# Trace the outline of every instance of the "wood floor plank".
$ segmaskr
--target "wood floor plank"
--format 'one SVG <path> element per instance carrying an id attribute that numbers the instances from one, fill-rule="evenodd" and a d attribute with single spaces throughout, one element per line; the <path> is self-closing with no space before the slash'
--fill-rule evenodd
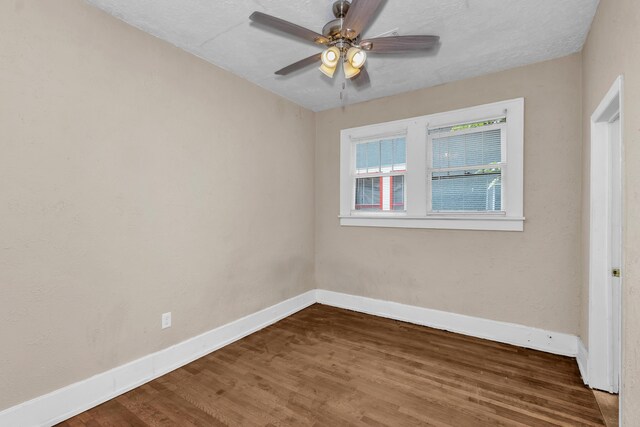
<path id="1" fill-rule="evenodd" d="M 277 323 L 61 424 L 67 426 L 154 425 L 215 426 L 327 426 L 350 425 L 375 426 L 603 426 L 604 422 L 593 393 L 583 385 L 574 359 L 550 354 L 316 304 Z"/>
<path id="2" fill-rule="evenodd" d="M 605 392 L 595 390 L 593 391 L 607 427 L 617 427 L 619 424 L 619 396 L 614 394 L 610 394 Z"/>

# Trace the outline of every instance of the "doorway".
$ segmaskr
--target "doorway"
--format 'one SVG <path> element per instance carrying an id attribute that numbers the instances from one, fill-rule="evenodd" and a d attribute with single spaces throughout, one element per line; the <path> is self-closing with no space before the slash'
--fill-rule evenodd
<path id="1" fill-rule="evenodd" d="M 621 299 L 624 273 L 623 268 L 623 183 L 622 179 L 623 157 L 623 122 L 622 99 L 623 79 L 621 75 L 616 81 L 601 103 L 591 117 L 590 227 L 589 286 L 589 318 L 588 383 L 590 387 L 612 393 L 619 393 L 621 376 Z"/>

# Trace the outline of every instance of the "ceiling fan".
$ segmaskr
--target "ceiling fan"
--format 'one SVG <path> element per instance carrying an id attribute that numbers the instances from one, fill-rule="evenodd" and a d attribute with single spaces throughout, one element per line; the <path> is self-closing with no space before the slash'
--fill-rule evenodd
<path id="1" fill-rule="evenodd" d="M 368 54 L 381 54 L 398 53 L 412 51 L 424 51 L 432 49 L 439 43 L 439 36 L 425 35 L 392 36 L 367 39 L 361 39 L 361 34 L 370 23 L 384 0 L 338 0 L 333 5 L 333 13 L 336 18 L 325 25 L 321 34 L 300 26 L 270 15 L 256 11 L 249 18 L 254 22 L 326 47 L 324 51 L 294 63 L 277 71 L 277 75 L 287 75 L 320 61 L 320 71 L 332 79 L 337 68 L 342 63 L 346 79 L 352 79 L 359 87 L 369 84 L 369 76 L 365 66 Z"/>

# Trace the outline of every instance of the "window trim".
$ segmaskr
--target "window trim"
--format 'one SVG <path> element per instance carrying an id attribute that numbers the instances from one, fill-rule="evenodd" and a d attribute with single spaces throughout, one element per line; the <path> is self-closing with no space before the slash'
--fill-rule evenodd
<path id="1" fill-rule="evenodd" d="M 523 205 L 524 139 L 524 97 L 505 101 L 407 119 L 342 130 L 340 152 L 340 225 L 347 226 L 480 230 L 513 231 L 524 231 Z M 428 130 L 463 124 L 501 118 L 507 118 L 503 135 L 502 171 L 503 211 L 491 212 L 443 212 L 431 211 L 429 174 L 431 138 Z M 359 143 L 398 136 L 406 137 L 407 165 L 405 175 L 405 212 L 386 212 L 354 211 L 355 145 Z"/>

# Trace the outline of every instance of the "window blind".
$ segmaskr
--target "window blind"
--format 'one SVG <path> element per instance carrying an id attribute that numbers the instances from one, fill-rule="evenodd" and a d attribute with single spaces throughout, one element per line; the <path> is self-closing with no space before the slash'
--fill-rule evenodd
<path id="1" fill-rule="evenodd" d="M 406 170 L 406 140 L 403 136 L 402 138 L 386 139 L 372 142 L 360 143 L 356 145 L 356 174 L 377 173 L 388 173 L 394 171 L 402 171 Z"/>
<path id="2" fill-rule="evenodd" d="M 431 142 L 432 166 L 430 170 L 432 211 L 440 212 L 471 211 L 502 211 L 502 137 L 503 127 L 497 127 L 491 125 L 504 123 L 504 118 L 492 121 L 466 124 L 429 131 Z"/>

